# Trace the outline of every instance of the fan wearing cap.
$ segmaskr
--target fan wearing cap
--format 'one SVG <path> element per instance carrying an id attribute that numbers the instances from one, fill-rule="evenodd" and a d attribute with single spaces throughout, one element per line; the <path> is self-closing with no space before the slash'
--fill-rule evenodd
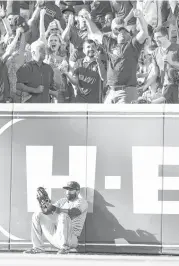
<path id="1" fill-rule="evenodd" d="M 21 16 L 20 8 L 21 6 L 20 1 L 16 1 L 12 0 L 13 1 L 8 1 L 6 14 L 7 16 L 11 31 L 15 33 L 17 27 L 21 27 L 24 29 L 26 40 L 27 43 L 31 44 L 33 41 L 34 36 L 35 34 L 38 39 L 37 34 L 37 25 L 36 23 L 40 13 L 41 5 L 42 0 L 38 0 L 36 4 L 36 6 L 34 12 L 33 12 L 31 17 L 29 18 L 26 16 Z"/>
<path id="2" fill-rule="evenodd" d="M 4 7 L 3 23 L 5 27 L 7 35 L 7 41 L 12 35 L 16 35 L 15 34 L 17 27 L 22 27 L 25 33 L 26 37 L 26 42 L 28 43 L 32 43 L 35 34 L 38 39 L 37 35 L 36 22 L 40 12 L 40 1 L 42 2 L 42 0 L 39 0 L 37 2 L 36 7 L 30 19 L 29 20 L 27 16 L 21 16 L 20 7 L 20 1 L 16 1 L 12 0 L 11 1 L 7 1 L 6 9 L 6 11 Z"/>
<path id="3" fill-rule="evenodd" d="M 6 33 L 5 34 L 3 37 L 3 40 L 6 45 L 10 43 L 13 39 L 15 37 L 17 28 L 21 27 L 22 29 L 23 27 L 23 32 L 27 32 L 29 28 L 29 27 L 24 19 L 24 18 L 19 15 L 20 9 L 17 8 L 16 4 L 13 5 L 14 2 L 12 0 L 12 5 L 7 11 L 5 10 L 3 5 L 0 6 L 0 16 L 4 25 Z"/>
<path id="4" fill-rule="evenodd" d="M 64 31 L 67 26 L 68 24 L 69 17 L 72 17 L 73 19 L 74 24 L 71 29 L 71 30 L 75 30 L 75 21 L 74 23 L 75 17 L 75 11 L 73 7 L 74 6 L 69 5 L 71 6 L 65 6 L 67 7 L 63 8 L 62 12 L 64 21 L 65 21 L 65 27 L 63 29 Z M 68 52 L 68 56 L 73 52 L 74 48 L 73 44 L 68 42 L 64 42 L 66 43 L 67 50 Z"/>
<path id="5" fill-rule="evenodd" d="M 91 14 L 90 12 L 92 20 L 101 30 L 104 25 L 105 21 L 105 15 L 110 12 L 112 12 L 111 4 L 110 1 L 105 1 L 93 0 L 91 6 Z"/>
<path id="6" fill-rule="evenodd" d="M 25 251 L 25 253 L 35 254 L 45 252 L 43 239 L 42 235 L 55 247 L 59 250 L 57 254 L 64 254 L 69 253 L 72 249 L 76 249 L 78 245 L 78 240 L 81 234 L 83 228 L 87 213 L 88 205 L 87 201 L 80 196 L 80 185 L 74 181 L 69 181 L 67 185 L 63 187 L 66 192 L 66 197 L 61 199 L 52 205 L 51 200 L 48 200 L 45 202 L 46 210 L 38 212 L 33 214 L 32 221 L 32 229 L 31 233 L 33 246 L 30 250 Z M 46 196 L 47 199 L 49 198 Z"/>
<path id="7" fill-rule="evenodd" d="M 9 13 L 7 13 L 8 17 L 8 20 L 6 17 L 6 12 L 3 5 L 0 8 L 0 16 L 2 20 L 6 30 L 6 35 L 2 38 L 4 49 L 5 47 L 5 52 L 3 56 L 2 57 L 3 61 L 6 61 L 6 64 L 8 71 L 10 90 L 10 95 L 14 102 L 16 101 L 16 73 L 19 68 L 24 62 L 25 40 L 25 33 L 28 29 L 29 28 L 27 24 L 24 20 L 23 18 L 18 15 L 18 10 L 12 8 L 10 13 L 10 9 L 8 9 Z"/>
<path id="8" fill-rule="evenodd" d="M 113 33 L 107 34 L 103 34 L 88 17 L 86 20 L 88 30 L 93 39 L 98 41 L 103 47 L 108 57 L 107 74 L 108 87 L 108 91 L 107 96 L 104 103 L 108 104 L 115 103 L 130 103 L 137 99 L 137 79 L 136 77 L 138 61 L 142 47 L 148 35 L 147 25 L 142 14 L 139 10 L 134 10 L 134 15 L 139 21 L 141 26 L 140 30 L 135 37 L 132 37 L 124 25 L 124 21 L 119 18 L 115 18 L 112 22 L 111 28 Z"/>
<path id="9" fill-rule="evenodd" d="M 75 15 L 75 11 L 73 7 L 74 6 L 66 6 L 62 11 L 63 17 L 67 27 L 69 16 L 71 15 Z"/>

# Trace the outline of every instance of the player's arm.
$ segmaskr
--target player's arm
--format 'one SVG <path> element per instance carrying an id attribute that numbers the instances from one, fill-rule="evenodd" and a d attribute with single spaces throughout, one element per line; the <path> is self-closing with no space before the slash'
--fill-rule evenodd
<path id="1" fill-rule="evenodd" d="M 87 211 L 88 207 L 88 203 L 85 201 L 83 201 L 79 199 L 76 203 L 75 206 L 71 209 L 67 209 L 63 208 L 63 206 L 62 204 L 60 208 L 58 204 L 56 206 L 56 213 L 61 214 L 59 213 L 64 213 L 68 214 L 71 219 L 73 219 L 77 217 L 86 211 Z"/>
<path id="2" fill-rule="evenodd" d="M 68 214 L 71 219 L 73 219 L 77 217 L 82 213 L 80 209 L 73 207 L 75 208 L 69 209 L 65 209 L 53 206 L 56 208 L 55 211 L 57 214 L 64 213 Z"/>

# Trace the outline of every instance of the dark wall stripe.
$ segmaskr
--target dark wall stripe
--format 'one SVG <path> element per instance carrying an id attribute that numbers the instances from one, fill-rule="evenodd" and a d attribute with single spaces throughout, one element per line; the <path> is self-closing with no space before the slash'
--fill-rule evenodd
<path id="1" fill-rule="evenodd" d="M 179 177 L 179 165 L 160 165 L 159 168 L 159 175 L 161 178 L 162 174 L 162 166 L 163 168 L 163 176 L 166 177 Z"/>
<path id="2" fill-rule="evenodd" d="M 161 201 L 179 201 L 179 190 L 165 190 L 164 189 L 163 194 L 162 196 L 162 192 L 160 189 L 158 192 L 158 200 Z"/>

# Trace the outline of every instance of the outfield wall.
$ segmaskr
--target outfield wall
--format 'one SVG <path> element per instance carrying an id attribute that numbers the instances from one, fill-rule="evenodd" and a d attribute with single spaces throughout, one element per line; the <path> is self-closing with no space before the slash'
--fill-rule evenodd
<path id="1" fill-rule="evenodd" d="M 62 186 L 69 180 L 76 180 L 82 185 L 81 194 L 88 199 L 89 208 L 85 226 L 80 239 L 80 247 L 82 251 L 125 253 L 151 253 L 156 254 L 167 253 L 172 254 L 179 253 L 179 126 L 179 106 L 169 105 L 113 105 L 109 106 L 101 105 L 29 105 L 8 105 L 0 105 L 0 185 L 0 249 L 5 250 L 24 249 L 31 246 L 30 232 L 32 214 L 37 208 L 35 193 L 37 186 L 41 185 L 48 189 L 53 201 L 63 197 L 64 193 Z"/>

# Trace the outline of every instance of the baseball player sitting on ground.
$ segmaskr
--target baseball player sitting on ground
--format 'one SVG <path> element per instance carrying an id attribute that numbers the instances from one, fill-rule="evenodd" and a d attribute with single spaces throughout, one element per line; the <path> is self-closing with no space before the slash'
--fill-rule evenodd
<path id="1" fill-rule="evenodd" d="M 43 239 L 42 238 L 42 234 L 49 241 L 51 245 L 55 247 L 59 250 L 57 254 L 65 254 L 69 253 L 72 249 L 76 249 L 78 245 L 78 238 L 79 238 L 83 228 L 87 213 L 88 205 L 87 201 L 79 196 L 80 190 L 80 185 L 76 182 L 72 181 L 68 183 L 67 182 L 67 186 L 63 187 L 66 191 L 66 197 L 61 199 L 54 204 L 52 204 L 50 199 L 46 191 L 42 186 L 37 189 L 37 199 L 40 205 L 41 211 L 33 214 L 32 219 L 32 228 L 31 235 L 33 246 L 30 250 L 25 251 L 24 253 L 36 254 L 45 252 Z"/>

